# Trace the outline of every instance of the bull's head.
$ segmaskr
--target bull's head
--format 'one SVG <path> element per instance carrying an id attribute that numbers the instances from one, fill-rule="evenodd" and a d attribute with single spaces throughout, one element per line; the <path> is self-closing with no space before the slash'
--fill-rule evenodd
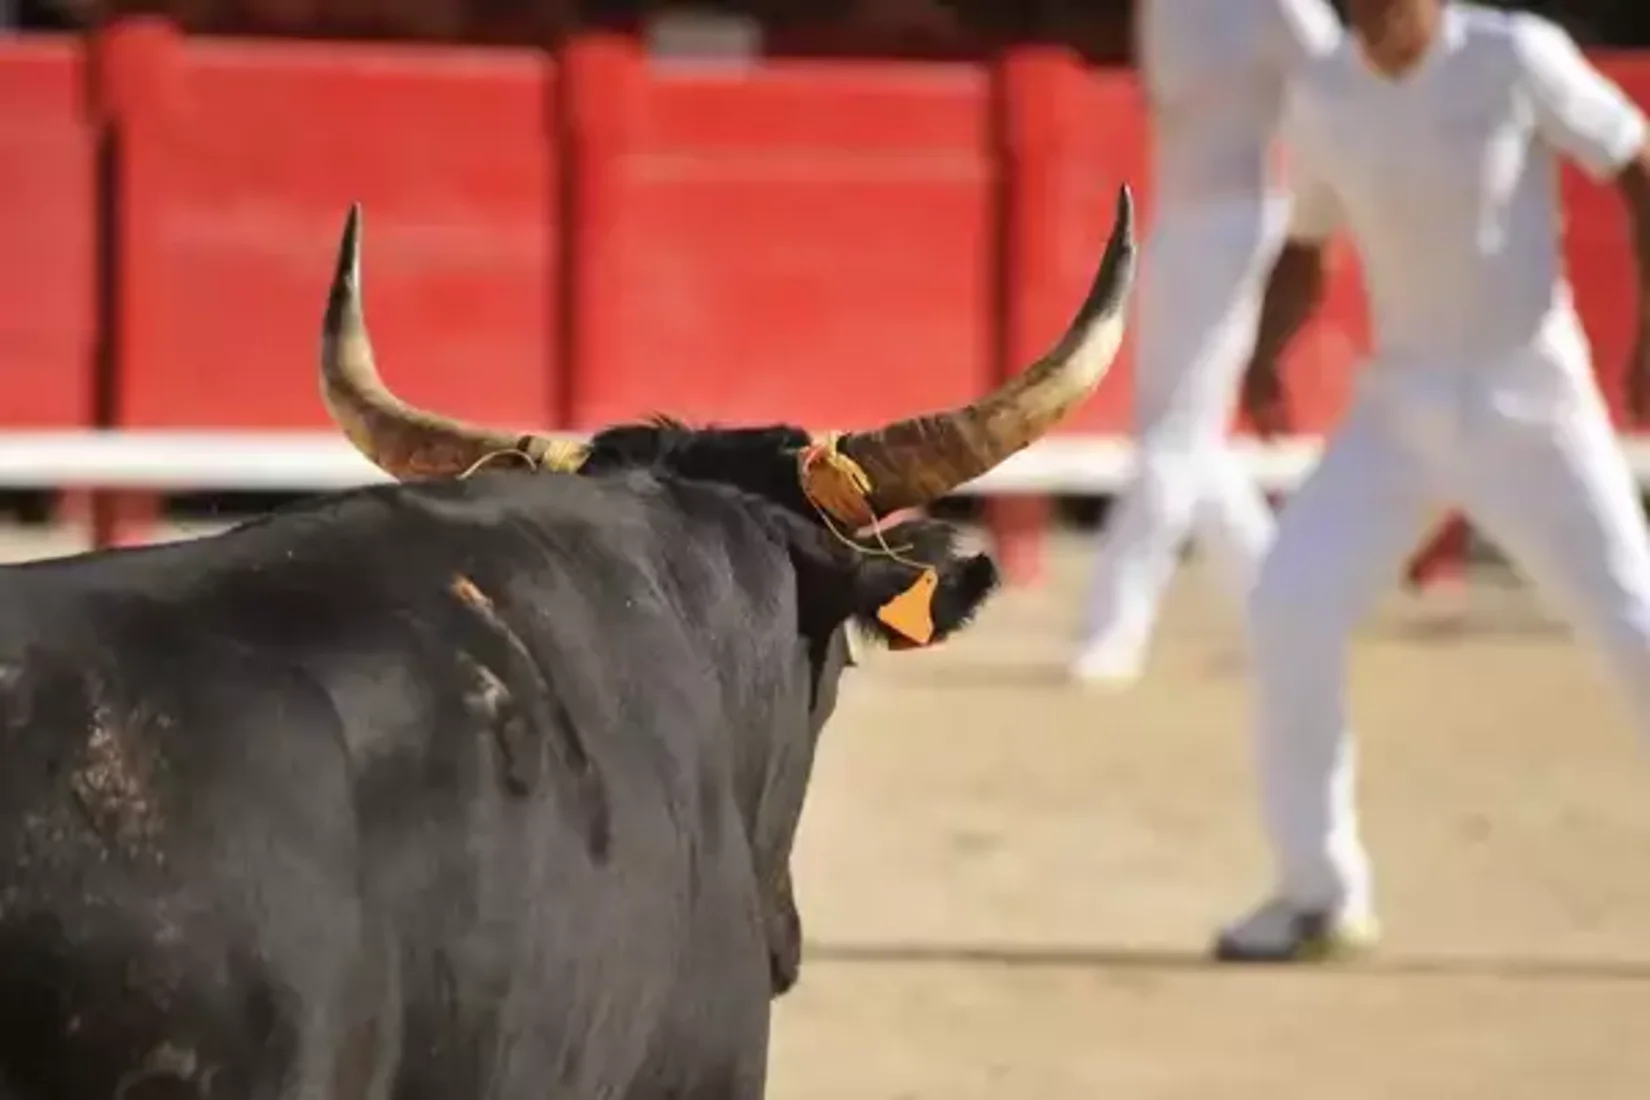
<path id="1" fill-rule="evenodd" d="M 1090 289 L 1066 332 L 1047 354 L 995 391 L 968 405 L 846 433 L 809 433 L 793 427 L 693 430 L 665 421 L 606 429 L 585 445 L 482 427 L 412 407 L 391 393 L 379 378 L 363 317 L 360 270 L 361 212 L 356 205 L 347 218 L 324 324 L 320 378 L 324 400 L 352 443 L 372 462 L 399 480 L 456 476 L 502 456 L 514 456 L 536 470 L 590 476 L 643 467 L 683 479 L 731 485 L 764 502 L 760 518 L 788 550 L 797 580 L 797 635 L 810 667 L 809 745 L 834 706 L 837 681 L 848 661 L 845 623 L 855 621 L 897 647 L 919 646 L 941 639 L 967 622 L 997 584 L 995 566 L 985 555 L 967 556 L 956 551 L 952 529 L 925 519 L 905 519 L 882 531 L 878 524 L 893 513 L 920 507 L 987 472 L 1049 431 L 1092 393 L 1105 375 L 1121 343 L 1135 257 L 1130 193 L 1119 190 L 1113 231 Z M 769 883 L 769 933 L 776 991 L 793 979 L 800 934 L 790 891 L 788 856 L 809 768 L 805 759 L 767 782 L 754 826 L 759 868 Z"/>

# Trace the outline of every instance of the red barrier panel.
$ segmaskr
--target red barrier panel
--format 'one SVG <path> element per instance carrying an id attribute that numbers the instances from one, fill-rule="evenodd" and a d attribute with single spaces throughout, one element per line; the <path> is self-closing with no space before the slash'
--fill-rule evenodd
<path id="1" fill-rule="evenodd" d="M 973 396 L 992 374 L 992 173 L 986 77 L 973 68 L 781 63 L 734 75 L 643 67 L 639 57 L 610 56 L 611 97 L 590 103 L 609 117 L 586 122 L 616 135 L 601 155 L 615 225 L 599 243 L 607 292 L 584 297 L 578 322 L 590 328 L 591 356 L 575 365 L 574 424 L 586 427 L 660 411 L 690 419 L 738 423 L 800 421 L 814 427 L 858 425 Z"/>
<path id="2" fill-rule="evenodd" d="M 558 349 L 557 192 L 552 67 L 536 52 L 433 50 L 181 40 L 168 35 L 139 44 L 151 74 L 124 108 L 134 140 L 124 161 L 121 277 L 131 326 L 116 390 L 119 424 L 148 427 L 318 427 L 327 424 L 312 369 L 331 258 L 348 202 L 360 198 L 366 209 L 365 295 L 385 376 L 411 401 L 491 422 L 538 426 L 560 418 L 551 363 Z"/>
<path id="3" fill-rule="evenodd" d="M 83 57 L 69 42 L 24 37 L 0 41 L 0 303 L 0 363 L 5 366 L 0 392 L 0 424 L 11 427 L 60 428 L 90 425 L 94 410 L 93 386 L 96 346 L 95 135 L 83 112 L 85 73 Z"/>
<path id="4" fill-rule="evenodd" d="M 1120 72 L 1088 70 L 1075 55 L 1063 50 L 1029 49 L 1005 58 L 1000 69 L 1004 123 L 1003 144 L 1008 161 L 1007 268 L 1005 281 L 1008 370 L 1045 352 L 1070 318 L 1085 291 L 1111 226 L 1116 188 L 1127 182 L 1135 195 L 1137 237 L 1143 240 L 1151 221 L 1153 206 L 1143 119 L 1136 82 Z M 1134 339 L 1131 331 L 1110 374 L 1093 400 L 1062 426 L 1063 431 L 1124 430 L 1129 423 Z"/>

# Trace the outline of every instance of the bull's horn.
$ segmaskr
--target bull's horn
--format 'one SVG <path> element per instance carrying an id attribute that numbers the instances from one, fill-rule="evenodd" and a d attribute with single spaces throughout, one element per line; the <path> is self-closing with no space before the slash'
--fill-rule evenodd
<path id="1" fill-rule="evenodd" d="M 876 515 L 926 504 L 988 471 L 1047 432 L 1087 398 L 1105 376 L 1123 340 L 1126 309 L 1135 269 L 1132 196 L 1127 185 L 1119 190 L 1111 235 L 1090 290 L 1065 334 L 1046 355 L 991 394 L 964 407 L 895 422 L 877 429 L 843 436 L 839 448 L 863 468 L 871 485 L 867 500 Z"/>
<path id="2" fill-rule="evenodd" d="M 490 457 L 520 452 L 544 468 L 565 471 L 577 469 L 583 458 L 583 449 L 545 436 L 513 434 L 482 428 L 412 407 L 387 390 L 377 371 L 362 307 L 360 254 L 362 230 L 362 206 L 355 202 L 350 208 L 343 231 L 324 320 L 321 355 L 321 393 L 330 413 L 356 448 L 381 469 L 401 480 L 462 474 Z"/>

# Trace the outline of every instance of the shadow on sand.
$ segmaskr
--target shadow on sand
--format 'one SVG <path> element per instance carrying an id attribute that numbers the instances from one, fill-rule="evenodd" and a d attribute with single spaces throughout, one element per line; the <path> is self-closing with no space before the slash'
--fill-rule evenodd
<path id="1" fill-rule="evenodd" d="M 1088 970 L 1252 973 L 1260 964 L 1216 964 L 1203 951 L 1143 948 L 992 945 L 936 945 L 885 943 L 861 944 L 809 943 L 804 959 L 838 965 L 908 965 L 992 967 L 1019 970 Z M 1299 974 L 1405 977 L 1485 978 L 1530 981 L 1620 981 L 1650 983 L 1650 959 L 1545 959 L 1528 956 L 1433 956 L 1378 953 L 1364 959 L 1321 966 L 1301 966 L 1290 971 Z"/>

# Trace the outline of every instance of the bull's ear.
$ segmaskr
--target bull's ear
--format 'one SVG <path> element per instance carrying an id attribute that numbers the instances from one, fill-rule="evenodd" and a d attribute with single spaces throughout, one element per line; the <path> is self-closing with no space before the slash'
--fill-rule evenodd
<path id="1" fill-rule="evenodd" d="M 995 563 L 988 555 L 959 553 L 954 532 L 946 525 L 920 518 L 883 531 L 880 537 L 854 546 L 810 525 L 805 536 L 792 539 L 791 552 L 801 588 L 800 600 L 805 630 L 828 632 L 848 621 L 897 650 L 937 644 L 969 623 L 1001 581 Z"/>
<path id="2" fill-rule="evenodd" d="M 997 565 L 987 553 L 959 553 L 952 528 L 929 520 L 914 520 L 883 531 L 881 538 L 867 548 L 854 577 L 854 620 L 859 626 L 896 649 L 918 648 L 940 642 L 969 624 L 1001 583 Z M 897 557 L 885 556 L 883 544 L 895 551 Z"/>

